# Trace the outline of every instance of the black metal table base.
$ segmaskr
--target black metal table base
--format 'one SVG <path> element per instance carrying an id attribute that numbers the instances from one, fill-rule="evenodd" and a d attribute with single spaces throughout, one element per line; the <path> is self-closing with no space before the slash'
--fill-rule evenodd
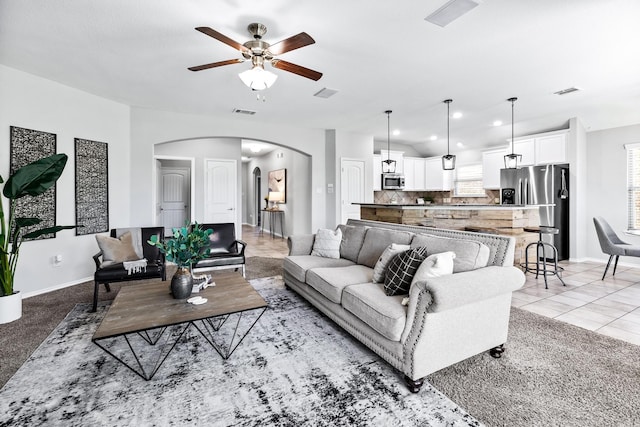
<path id="1" fill-rule="evenodd" d="M 124 334 L 112 337 L 93 340 L 94 344 L 142 378 L 148 381 L 154 376 L 190 326 L 194 327 L 223 359 L 227 360 L 253 328 L 267 309 L 265 308 L 250 310 L 188 322 L 170 327 L 159 328 Z M 127 345 L 119 347 L 120 352 L 112 351 L 110 344 L 123 337 Z M 216 333 L 220 333 L 225 328 L 224 334 L 232 337 L 228 343 L 220 343 L 221 339 L 216 339 Z M 250 325 L 244 332 L 240 330 L 243 318 L 249 320 Z M 243 316 L 243 315 L 257 310 L 261 310 L 252 322 L 251 316 Z M 148 357 L 150 346 L 155 348 L 156 357 Z M 232 316 L 236 316 L 237 320 L 233 326 L 233 322 L 227 322 Z M 156 347 L 167 330 L 170 329 L 162 343 Z M 125 354 L 129 355 L 128 359 L 134 359 L 126 361 Z M 136 337 L 142 338 L 136 341 Z"/>

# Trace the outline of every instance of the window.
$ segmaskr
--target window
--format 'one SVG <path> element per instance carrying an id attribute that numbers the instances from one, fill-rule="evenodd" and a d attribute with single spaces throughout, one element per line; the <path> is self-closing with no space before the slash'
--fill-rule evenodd
<path id="1" fill-rule="evenodd" d="M 629 231 L 640 231 L 640 143 L 638 144 L 629 144 L 625 145 L 627 152 L 627 180 L 628 202 L 628 227 Z"/>
<path id="2" fill-rule="evenodd" d="M 480 197 L 486 194 L 483 187 L 482 172 L 482 164 L 474 164 L 470 165 L 458 166 L 455 171 L 454 188 L 454 196 L 469 197 Z"/>

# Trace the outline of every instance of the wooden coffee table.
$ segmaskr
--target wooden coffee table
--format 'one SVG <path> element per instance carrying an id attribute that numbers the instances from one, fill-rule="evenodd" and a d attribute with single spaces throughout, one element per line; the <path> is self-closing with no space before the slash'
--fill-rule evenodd
<path id="1" fill-rule="evenodd" d="M 92 338 L 92 342 L 146 380 L 151 379 L 190 326 L 194 327 L 225 360 L 229 357 L 267 309 L 267 303 L 239 273 L 231 272 L 223 272 L 213 276 L 216 286 L 207 288 L 196 294 L 208 299 L 207 303 L 200 305 L 187 304 L 185 300 L 177 300 L 171 296 L 168 282 L 160 282 L 148 284 L 129 285 L 122 287 Z M 250 313 L 256 317 L 248 316 L 249 327 L 242 331 L 240 327 L 243 315 Z M 156 357 L 144 357 L 150 345 L 155 348 Z M 216 339 L 218 334 L 231 339 L 227 346 Z M 129 353 L 134 359 L 127 361 L 124 357 L 125 353 Z M 126 342 L 126 346 L 117 341 L 122 339 Z M 156 347 L 164 335 L 164 342 Z M 232 317 L 238 321 L 231 321 Z"/>

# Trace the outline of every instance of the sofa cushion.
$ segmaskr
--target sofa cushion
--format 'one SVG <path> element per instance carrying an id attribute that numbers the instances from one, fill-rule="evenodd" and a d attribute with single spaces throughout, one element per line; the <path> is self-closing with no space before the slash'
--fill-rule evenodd
<path id="1" fill-rule="evenodd" d="M 409 293 L 411 283 L 414 276 L 419 267 L 426 257 L 427 251 L 426 247 L 418 247 L 399 254 L 394 257 L 389 265 L 387 272 L 385 276 L 384 287 L 386 295 L 390 296 L 401 295 L 405 295 Z"/>
<path id="2" fill-rule="evenodd" d="M 365 237 L 366 231 L 368 227 L 363 227 L 347 225 L 339 225 L 338 227 L 342 232 L 342 240 L 340 246 L 340 257 L 356 262 Z"/>
<path id="3" fill-rule="evenodd" d="M 312 268 L 335 267 L 342 267 L 355 264 L 353 262 L 345 259 L 339 259 L 327 258 L 310 255 L 298 255 L 294 256 L 288 256 L 284 258 L 283 269 L 292 275 L 296 279 L 302 282 L 306 282 L 307 271 Z"/>
<path id="4" fill-rule="evenodd" d="M 311 254 L 316 256 L 339 259 L 340 257 L 340 246 L 342 238 L 342 233 L 340 229 L 335 230 L 323 229 L 319 229 L 316 235 Z"/>
<path id="5" fill-rule="evenodd" d="M 367 283 L 348 286 L 343 290 L 342 303 L 343 308 L 357 317 L 386 338 L 393 341 L 399 341 L 405 327 L 406 319 L 406 307 L 401 304 L 402 296 L 386 296 L 382 284 Z"/>
<path id="6" fill-rule="evenodd" d="M 372 278 L 372 269 L 368 267 L 360 265 L 353 265 L 345 267 L 321 268 L 316 268 L 312 269 L 307 272 L 307 284 L 312 287 L 328 299 L 337 304 L 341 304 L 343 289 L 347 286 L 355 284 L 370 283 Z"/>
<path id="7" fill-rule="evenodd" d="M 487 266 L 489 258 L 490 252 L 489 248 L 482 243 L 471 240 L 459 239 L 422 234 L 416 234 L 411 242 L 411 247 L 427 247 L 427 253 L 432 254 L 450 251 L 454 252 L 457 256 L 454 260 L 454 273 L 468 271 Z"/>
<path id="8" fill-rule="evenodd" d="M 365 238 L 359 254 L 357 263 L 363 265 L 373 268 L 383 252 L 391 243 L 404 244 L 409 244 L 414 234 L 406 231 L 400 231 L 378 228 L 369 228 L 366 232 Z"/>
<path id="9" fill-rule="evenodd" d="M 410 249 L 410 245 L 404 245 L 393 243 L 385 249 L 376 263 L 373 270 L 373 283 L 384 283 L 386 272 L 389 264 L 393 258 L 395 256 Z"/>

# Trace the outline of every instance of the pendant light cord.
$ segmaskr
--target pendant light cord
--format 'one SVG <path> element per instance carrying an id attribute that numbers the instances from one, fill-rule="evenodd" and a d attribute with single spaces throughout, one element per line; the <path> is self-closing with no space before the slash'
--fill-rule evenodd
<path id="1" fill-rule="evenodd" d="M 385 113 L 387 114 L 388 122 L 388 157 L 387 159 L 390 163 L 390 115 L 392 112 L 392 110 L 386 110 Z"/>
<path id="2" fill-rule="evenodd" d="M 450 104 L 452 101 L 452 99 L 448 99 L 443 102 L 447 104 L 447 156 L 451 155 L 450 154 Z"/>
<path id="3" fill-rule="evenodd" d="M 514 152 L 514 104 L 517 99 L 516 97 L 513 97 L 508 99 L 508 101 L 510 101 L 512 105 L 512 119 L 511 123 L 512 131 L 512 139 L 511 141 L 512 153 L 511 153 L 513 156 Z"/>

